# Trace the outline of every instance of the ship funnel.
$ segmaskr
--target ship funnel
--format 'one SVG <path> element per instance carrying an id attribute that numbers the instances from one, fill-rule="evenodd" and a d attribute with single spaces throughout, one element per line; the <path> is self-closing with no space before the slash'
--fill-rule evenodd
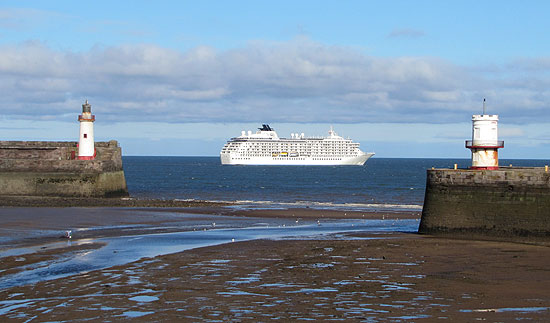
<path id="1" fill-rule="evenodd" d="M 246 135 L 246 133 L 243 129 L 243 131 L 241 131 L 241 135 L 244 136 Z"/>
<path id="2" fill-rule="evenodd" d="M 483 102 L 483 115 L 487 114 L 486 113 L 486 100 L 484 97 Z"/>

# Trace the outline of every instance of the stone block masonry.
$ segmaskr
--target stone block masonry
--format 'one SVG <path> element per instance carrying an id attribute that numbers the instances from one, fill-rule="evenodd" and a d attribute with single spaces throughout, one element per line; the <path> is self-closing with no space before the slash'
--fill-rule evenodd
<path id="1" fill-rule="evenodd" d="M 455 236 L 460 237 L 496 237 L 514 241 L 518 237 L 537 237 L 550 238 L 550 173 L 543 168 L 515 168 L 502 167 L 498 170 L 468 170 L 435 169 L 427 171 L 427 181 L 425 198 L 419 232 L 424 233 Z"/>
<path id="2" fill-rule="evenodd" d="M 13 141 L 0 141 L 0 195 L 9 196 L 56 196 L 79 197 L 107 197 L 128 196 L 127 188 L 122 165 L 122 154 L 117 142 L 113 141 L 95 143 L 97 157 L 93 160 L 76 160 L 78 147 L 76 142 Z"/>

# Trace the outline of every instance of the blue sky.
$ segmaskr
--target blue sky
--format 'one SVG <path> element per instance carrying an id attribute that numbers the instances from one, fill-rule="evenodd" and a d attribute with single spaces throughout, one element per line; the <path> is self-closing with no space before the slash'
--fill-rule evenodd
<path id="1" fill-rule="evenodd" d="M 126 155 L 216 155 L 227 138 L 269 122 L 283 137 L 297 131 L 312 135 L 324 135 L 332 123 L 339 133 L 359 141 L 364 150 L 375 151 L 378 157 L 434 157 L 469 158 L 464 142 L 471 134 L 470 115 L 480 113 L 482 98 L 487 97 L 489 112 L 500 115 L 500 136 L 506 144 L 500 155 L 505 158 L 550 158 L 550 47 L 548 14 L 550 5 L 547 1 L 237 1 L 102 1 L 86 2 L 64 1 L 0 1 L 0 139 L 5 140 L 77 140 L 80 105 L 88 98 L 96 115 L 96 139 L 101 140 L 118 139 Z"/>

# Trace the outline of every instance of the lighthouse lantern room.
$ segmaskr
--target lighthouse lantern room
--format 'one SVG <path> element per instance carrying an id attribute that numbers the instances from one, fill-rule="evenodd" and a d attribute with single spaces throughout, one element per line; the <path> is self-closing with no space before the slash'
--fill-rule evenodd
<path id="1" fill-rule="evenodd" d="M 86 99 L 86 103 L 82 105 L 82 114 L 77 118 L 80 123 L 80 134 L 78 148 L 78 160 L 90 160 L 94 159 L 95 155 L 94 138 L 93 123 L 95 120 L 95 116 L 91 114 L 91 106 Z"/>
<path id="2" fill-rule="evenodd" d="M 483 100 L 483 115 L 472 115 L 472 140 L 466 140 L 466 148 L 470 149 L 472 154 L 472 169 L 486 169 L 493 170 L 498 169 L 498 149 L 504 147 L 504 142 L 498 140 L 498 115 L 490 115 L 486 114 L 485 99 Z"/>

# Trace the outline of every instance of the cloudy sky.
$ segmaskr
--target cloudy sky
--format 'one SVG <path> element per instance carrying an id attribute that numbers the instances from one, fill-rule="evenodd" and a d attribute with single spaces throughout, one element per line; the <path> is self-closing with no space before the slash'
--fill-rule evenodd
<path id="1" fill-rule="evenodd" d="M 499 132 L 506 145 L 500 152 L 502 158 L 550 158 L 550 31 L 549 1 L 232 1 L 0 1 L 0 140 L 78 140 L 78 117 L 83 101 L 88 99 L 96 116 L 95 131 L 97 140 L 119 139 L 125 155 L 180 155 L 215 156 L 228 138 L 267 122 L 284 137 L 293 132 L 304 132 L 308 135 L 324 135 L 331 124 L 342 135 L 360 142 L 363 150 L 375 151 L 378 157 L 419 157 L 470 158 L 463 142 L 471 136 L 471 115 L 481 113 L 483 97 L 487 99 L 488 113 L 500 115 Z"/>

